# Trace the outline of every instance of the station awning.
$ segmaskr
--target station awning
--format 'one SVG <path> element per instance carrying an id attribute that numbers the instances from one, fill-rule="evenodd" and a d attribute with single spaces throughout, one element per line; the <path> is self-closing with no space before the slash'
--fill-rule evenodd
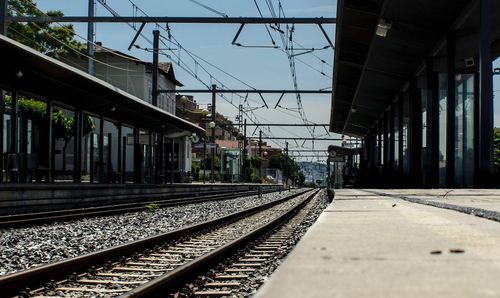
<path id="1" fill-rule="evenodd" d="M 330 124 L 330 131 L 355 136 L 364 136 L 386 110 L 411 77 L 415 76 L 427 58 L 432 57 L 439 59 L 445 58 L 443 45 L 449 28 L 456 30 L 456 62 L 457 68 L 464 64 L 464 60 L 469 57 L 477 58 L 478 47 L 479 1 L 475 0 L 435 1 L 381 0 L 339 0 L 337 9 L 336 48 L 334 60 L 334 78 Z M 492 50 L 493 58 L 498 57 L 500 50 L 500 17 L 500 1 L 492 1 Z M 445 65 L 436 60 L 434 72 L 446 72 Z M 389 29 L 384 33 L 384 27 Z"/>
<path id="2" fill-rule="evenodd" d="M 49 98 L 68 106 L 76 108 L 127 124 L 132 125 L 155 132 L 162 132 L 168 134 L 183 134 L 193 133 L 204 134 L 205 130 L 195 124 L 173 115 L 138 98 L 108 83 L 41 53 L 0 34 L 0 86 L 6 90 L 15 89 L 20 93 L 43 98 Z M 22 73 L 22 76 L 15 75 Z"/>

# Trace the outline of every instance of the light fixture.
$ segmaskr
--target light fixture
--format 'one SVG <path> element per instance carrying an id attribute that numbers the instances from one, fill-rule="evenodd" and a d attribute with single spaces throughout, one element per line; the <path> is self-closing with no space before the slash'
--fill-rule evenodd
<path id="1" fill-rule="evenodd" d="M 17 76 L 15 77 L 21 78 L 23 76 L 23 72 L 20 70 L 18 70 L 15 75 Z"/>
<path id="2" fill-rule="evenodd" d="M 386 37 L 388 32 L 392 27 L 392 21 L 384 18 L 380 18 L 376 31 L 376 35 L 383 37 Z"/>
<path id="3" fill-rule="evenodd" d="M 210 112 L 206 109 L 203 109 L 201 112 L 201 113 L 203 116 L 207 116 L 209 113 Z"/>
<path id="4" fill-rule="evenodd" d="M 112 111 L 110 112 L 112 112 L 116 111 L 116 107 L 114 106 L 112 106 L 110 110 Z"/>
<path id="5" fill-rule="evenodd" d="M 214 129 L 216 125 L 214 121 L 212 121 L 209 123 L 209 127 L 213 129 L 213 127 Z"/>
<path id="6" fill-rule="evenodd" d="M 494 68 L 493 73 L 493 75 L 500 75 L 500 68 Z"/>
<path id="7" fill-rule="evenodd" d="M 187 96 L 183 95 L 180 97 L 180 99 L 182 102 L 186 102 L 190 100 L 189 99 Z"/>
<path id="8" fill-rule="evenodd" d="M 356 113 L 357 111 L 357 105 L 352 105 L 351 110 L 352 113 Z"/>

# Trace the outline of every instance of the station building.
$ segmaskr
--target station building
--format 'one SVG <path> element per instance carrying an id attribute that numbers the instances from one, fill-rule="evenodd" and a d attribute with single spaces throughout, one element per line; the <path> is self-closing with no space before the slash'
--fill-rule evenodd
<path id="1" fill-rule="evenodd" d="M 363 138 L 359 185 L 377 187 L 471 187 L 490 186 L 495 183 L 492 174 L 493 156 L 492 152 L 493 132 L 493 61 L 500 56 L 500 1 L 485 0 L 428 1 L 338 0 L 337 12 L 336 42 L 330 131 Z"/>
<path id="2" fill-rule="evenodd" d="M 7 37 L 0 35 L 0 88 L 7 94 L 0 103 L 2 119 L 0 123 L 0 150 L 3 154 L 0 163 L 0 182 L 35 182 L 146 183 L 178 182 L 182 180 L 181 151 L 180 144 L 193 134 L 204 134 L 204 130 L 195 124 L 175 116 L 175 95 L 165 99 L 160 107 L 151 105 L 147 99 L 129 93 L 103 80 L 89 75 L 85 72 L 42 54 Z M 142 95 L 148 94 L 148 65 L 134 60 L 137 68 L 134 73 L 142 77 L 134 79 L 144 81 Z M 159 76 L 164 78 L 165 88 L 174 88 L 178 83 L 173 75 L 172 68 L 164 66 Z M 102 77 L 111 78 L 109 69 L 97 69 Z M 113 81 L 124 79 L 114 75 Z M 123 80 L 121 88 L 128 89 Z M 141 91 L 135 86 L 135 91 Z"/>

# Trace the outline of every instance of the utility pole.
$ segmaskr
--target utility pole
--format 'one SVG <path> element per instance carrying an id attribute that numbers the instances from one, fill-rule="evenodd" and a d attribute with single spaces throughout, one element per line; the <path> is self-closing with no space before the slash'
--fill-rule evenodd
<path id="1" fill-rule="evenodd" d="M 259 178 L 262 179 L 262 130 L 259 130 L 259 155 L 260 159 L 259 174 Z"/>
<path id="2" fill-rule="evenodd" d="M 215 126 L 212 128 L 211 137 L 211 151 L 212 155 L 211 162 L 211 176 L 210 180 L 212 184 L 216 181 L 214 176 L 215 172 L 215 157 L 216 153 L 215 140 Z M 215 125 L 216 118 L 216 84 L 212 85 L 212 97 L 211 114 L 211 118 Z"/>
<path id="3" fill-rule="evenodd" d="M 240 183 L 243 182 L 243 175 L 242 177 L 243 171 L 243 153 L 242 142 L 238 137 L 238 145 L 240 150 L 239 153 L 240 153 L 239 160 L 239 181 Z M 238 125 L 238 129 L 240 133 L 240 135 L 243 127 L 243 105 L 240 104 L 239 106 Z"/>
<path id="4" fill-rule="evenodd" d="M 156 107 L 158 104 L 157 99 L 158 101 L 158 78 L 159 56 L 159 38 L 160 34 L 159 30 L 153 30 L 153 35 L 154 39 L 153 44 L 153 59 L 152 80 L 152 105 Z"/>
<path id="5" fill-rule="evenodd" d="M 285 142 L 285 150 L 284 165 L 283 170 L 284 168 L 284 185 L 285 187 L 288 183 L 288 149 L 288 142 Z"/>
<path id="6" fill-rule="evenodd" d="M 243 182 L 246 182 L 246 165 L 245 167 L 247 156 L 247 138 L 246 125 L 247 119 L 244 119 L 244 131 L 243 150 L 243 157 L 242 166 Z"/>
<path id="7" fill-rule="evenodd" d="M 87 34 L 87 54 L 89 57 L 87 63 L 87 73 L 93 76 L 95 72 L 94 65 L 94 59 L 93 61 L 94 55 L 94 22 L 89 21 L 87 29 L 88 29 Z M 88 13 L 89 18 L 93 18 L 95 15 L 95 0 L 89 0 Z M 4 1 L 7 2 L 7 0 Z"/>

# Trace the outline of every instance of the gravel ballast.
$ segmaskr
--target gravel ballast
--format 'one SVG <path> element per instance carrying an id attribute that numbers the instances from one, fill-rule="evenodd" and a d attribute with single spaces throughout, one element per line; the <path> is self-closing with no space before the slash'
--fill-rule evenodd
<path id="1" fill-rule="evenodd" d="M 264 194 L 261 198 L 253 196 L 209 202 L 196 203 L 159 209 L 155 212 L 143 211 L 111 216 L 99 217 L 32 227 L 0 230 L 0 276 L 37 266 L 77 256 L 166 232 L 188 225 L 212 219 L 282 198 L 299 190 L 288 192 Z"/>

